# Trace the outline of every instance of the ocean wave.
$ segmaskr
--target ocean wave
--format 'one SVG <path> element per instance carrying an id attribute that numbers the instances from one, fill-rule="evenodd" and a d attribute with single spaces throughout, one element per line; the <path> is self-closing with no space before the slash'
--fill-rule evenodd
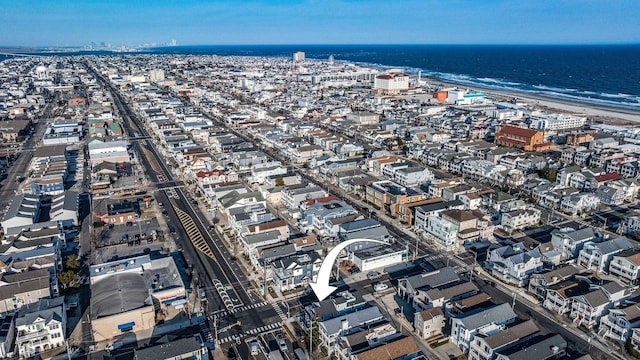
<path id="1" fill-rule="evenodd" d="M 491 78 L 475 78 L 469 75 L 463 74 L 442 73 L 430 71 L 425 74 L 441 81 L 457 84 L 489 89 L 505 91 L 514 91 L 534 94 L 546 96 L 552 98 L 575 101 L 584 103 L 640 110 L 640 96 L 636 96 L 629 94 L 611 94 L 580 90 L 573 88 L 563 88 L 544 85 L 540 84 L 536 85 L 529 85 L 525 84 L 499 80 Z"/>
<path id="2" fill-rule="evenodd" d="M 522 85 L 521 83 L 498 79 L 487 77 L 482 77 L 484 78 L 479 78 L 476 80 L 488 83 L 493 83 L 503 85 L 518 86 Z"/>

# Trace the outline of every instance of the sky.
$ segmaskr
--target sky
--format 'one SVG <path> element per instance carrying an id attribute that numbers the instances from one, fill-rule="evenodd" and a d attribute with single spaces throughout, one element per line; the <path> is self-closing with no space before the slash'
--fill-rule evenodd
<path id="1" fill-rule="evenodd" d="M 0 46 L 81 46 L 101 43 L 132 46 L 153 42 L 161 44 L 175 39 L 179 45 L 309 44 L 569 44 L 640 43 L 640 1 L 636 0 L 343 0 L 155 0 L 151 1 L 129 0 L 26 0 L 22 1 L 0 0 Z"/>

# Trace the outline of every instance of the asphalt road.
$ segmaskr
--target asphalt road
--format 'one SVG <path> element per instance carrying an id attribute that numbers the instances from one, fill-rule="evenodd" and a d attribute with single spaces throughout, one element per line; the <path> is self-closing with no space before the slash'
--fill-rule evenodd
<path id="1" fill-rule="evenodd" d="M 551 320 L 541 314 L 545 310 L 538 307 L 532 307 L 516 299 L 515 311 L 522 318 L 534 318 L 540 327 L 548 332 L 560 334 L 566 339 L 571 349 L 580 353 L 590 353 L 594 359 L 608 359 L 612 358 L 610 354 L 604 352 L 595 346 L 590 346 L 586 339 L 578 337 L 556 321 Z M 335 195 L 344 200 L 364 215 L 375 214 L 368 206 L 360 201 L 354 201 L 340 190 L 324 184 L 309 176 L 303 171 L 297 171 L 304 181 L 315 184 L 327 190 L 330 194 Z M 416 247 L 415 240 L 407 237 L 402 230 L 398 229 L 395 225 L 381 217 L 376 217 L 379 222 L 388 228 L 389 233 L 401 242 L 407 244 L 413 251 Z M 481 289 L 489 294 L 497 303 L 512 302 L 512 295 L 490 286 L 481 280 L 477 280 Z M 419 257 L 428 257 L 441 254 L 420 240 L 417 247 Z M 364 293 L 370 291 L 371 281 L 364 281 L 349 285 L 352 289 Z M 267 148 L 261 148 L 265 153 L 274 159 L 286 163 L 286 159 L 282 156 Z M 251 142 L 249 137 L 232 129 L 228 129 L 233 133 Z M 455 266 L 467 266 L 460 260 L 451 256 Z"/>
<path id="2" fill-rule="evenodd" d="M 219 338 L 246 338 L 250 332 L 280 323 L 282 320 L 273 306 L 265 306 L 258 308 L 246 308 L 246 307 L 263 301 L 259 296 L 247 290 L 250 283 L 242 271 L 234 271 L 229 251 L 216 233 L 208 230 L 209 224 L 206 218 L 197 207 L 191 204 L 190 196 L 183 188 L 176 188 L 174 194 L 179 196 L 168 196 L 167 191 L 156 191 L 156 200 L 172 206 L 166 206 L 168 224 L 176 230 L 176 243 L 183 251 L 188 264 L 193 267 L 193 273 L 207 294 L 207 314 L 226 310 L 220 295 L 212 284 L 214 279 L 220 280 L 236 306 L 246 310 L 222 315 L 216 324 L 220 328 L 240 320 L 240 326 L 234 326 L 219 334 Z M 132 145 L 139 157 L 140 162 L 147 170 L 147 174 L 151 181 L 160 184 L 170 182 L 175 180 L 166 163 L 153 146 L 142 147 L 141 141 L 134 141 Z M 94 74 L 113 95 L 114 102 L 123 118 L 123 123 L 126 133 L 132 137 L 149 135 L 119 92 L 95 73 Z M 191 218 L 213 253 L 213 259 L 196 250 L 189 239 L 190 234 L 181 224 L 176 210 L 186 212 Z M 213 323 L 209 325 L 212 330 L 216 327 Z M 153 140 L 145 140 L 149 143 Z M 209 316 L 210 321 L 214 318 Z"/>
<path id="3" fill-rule="evenodd" d="M 615 359 L 610 354 L 604 352 L 595 346 L 590 346 L 585 337 L 579 337 L 567 330 L 563 324 L 550 319 L 541 312 L 547 311 L 535 306 L 534 308 L 527 303 L 523 302 L 516 296 L 514 311 L 520 318 L 527 319 L 531 318 L 540 328 L 545 330 L 549 333 L 554 333 L 562 335 L 567 342 L 568 346 L 572 351 L 584 354 L 589 353 L 593 359 Z M 492 297 L 492 300 L 497 303 L 513 303 L 513 296 L 504 292 L 497 288 L 492 286 L 487 282 L 481 279 L 476 278 L 474 282 L 480 289 Z"/>
<path id="4" fill-rule="evenodd" d="M 56 96 L 51 102 L 47 104 L 39 120 L 33 122 L 33 132 L 28 141 L 20 145 L 19 151 L 15 151 L 17 158 L 13 164 L 8 170 L 6 179 L 4 180 L 0 189 L 0 208 L 4 213 L 4 207 L 11 201 L 17 190 L 19 183 L 15 180 L 20 176 L 26 176 L 29 165 L 33 156 L 33 150 L 44 134 L 46 127 L 46 121 L 49 117 L 57 98 Z"/>

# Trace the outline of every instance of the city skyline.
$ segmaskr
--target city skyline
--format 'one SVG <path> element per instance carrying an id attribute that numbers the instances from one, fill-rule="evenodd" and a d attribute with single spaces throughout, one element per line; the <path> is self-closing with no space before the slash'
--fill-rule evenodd
<path id="1" fill-rule="evenodd" d="M 79 3 L 68 0 L 51 2 L 39 1 L 7 5 L 0 19 L 9 31 L 0 46 L 81 46 L 96 43 L 133 46 L 148 43 L 165 43 L 175 39 L 179 45 L 215 44 L 220 45 L 320 44 L 579 44 L 634 43 L 640 42 L 640 27 L 635 16 L 640 10 L 640 3 L 626 0 L 611 3 L 587 0 L 546 1 L 536 0 L 524 2 L 497 0 L 478 2 L 460 0 L 444 2 L 428 1 L 416 1 L 388 2 L 379 0 L 323 1 L 284 1 L 272 2 L 259 0 L 239 3 L 226 0 L 203 3 L 199 1 L 184 1 L 177 4 L 171 1 L 155 1 L 153 5 L 132 3 L 124 1 L 91 1 Z"/>

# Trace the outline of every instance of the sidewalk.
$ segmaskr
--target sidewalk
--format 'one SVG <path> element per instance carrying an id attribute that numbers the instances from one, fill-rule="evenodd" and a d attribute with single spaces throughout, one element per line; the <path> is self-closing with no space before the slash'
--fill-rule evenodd
<path id="1" fill-rule="evenodd" d="M 600 338 L 596 334 L 591 332 L 587 334 L 576 328 L 569 317 L 550 312 L 540 306 L 540 301 L 531 295 L 523 288 L 512 286 L 501 282 L 489 274 L 482 267 L 476 267 L 477 277 L 484 280 L 495 282 L 495 287 L 502 292 L 509 294 L 515 294 L 516 300 L 536 310 L 536 315 L 540 315 L 545 317 L 549 320 L 563 325 L 563 327 L 577 337 L 588 341 L 593 346 L 604 352 L 622 359 L 626 357 L 607 344 L 602 342 Z M 593 333 L 593 337 L 588 335 Z"/>
<path id="2" fill-rule="evenodd" d="M 422 339 L 413 331 L 413 325 L 408 321 L 404 315 L 399 315 L 394 314 L 389 311 L 388 304 L 398 304 L 395 300 L 395 292 L 392 293 L 382 296 L 376 296 L 372 294 L 367 294 L 363 296 L 364 300 L 369 301 L 374 300 L 378 305 L 378 307 L 394 325 L 398 331 L 406 335 L 413 337 L 420 350 L 430 359 L 445 360 L 449 360 L 453 357 L 456 358 L 462 354 L 459 348 L 454 344 L 450 342 L 433 349 L 427 341 Z"/>

